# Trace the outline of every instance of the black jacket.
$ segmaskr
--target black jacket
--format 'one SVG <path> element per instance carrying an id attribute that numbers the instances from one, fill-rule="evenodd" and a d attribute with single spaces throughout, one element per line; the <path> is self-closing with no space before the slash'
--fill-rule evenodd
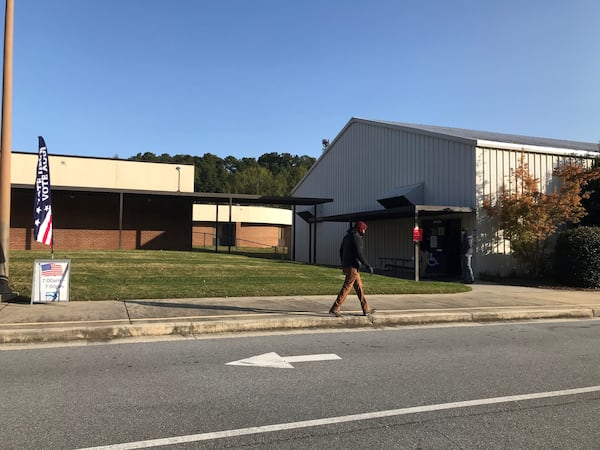
<path id="1" fill-rule="evenodd" d="M 342 241 L 340 248 L 340 257 L 341 263 L 343 268 L 352 267 L 359 269 L 361 264 L 367 267 L 371 267 L 365 258 L 362 251 L 363 245 L 362 237 L 361 237 L 356 229 L 350 228 L 347 232 Z"/>

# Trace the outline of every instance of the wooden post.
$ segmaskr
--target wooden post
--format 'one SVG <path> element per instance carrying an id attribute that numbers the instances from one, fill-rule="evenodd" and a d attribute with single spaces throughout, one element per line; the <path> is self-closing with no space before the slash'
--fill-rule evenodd
<path id="1" fill-rule="evenodd" d="M 6 0 L 5 21 L 2 104 L 0 163 L 0 279 L 0 301 L 16 296 L 9 287 L 9 260 L 11 200 L 11 144 L 12 122 L 12 98 L 13 76 L 13 43 L 14 21 L 14 0 Z"/>

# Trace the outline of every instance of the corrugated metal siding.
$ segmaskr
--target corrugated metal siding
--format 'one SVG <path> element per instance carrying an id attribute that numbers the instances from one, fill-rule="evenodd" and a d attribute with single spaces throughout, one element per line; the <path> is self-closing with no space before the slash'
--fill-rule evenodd
<path id="1" fill-rule="evenodd" d="M 384 270 L 384 265 L 380 258 L 386 258 L 395 257 L 411 259 L 414 254 L 414 245 L 412 241 L 412 229 L 414 224 L 412 219 L 406 219 L 402 220 L 394 220 L 374 222 L 370 225 L 365 240 L 365 251 L 370 263 L 380 270 Z"/>
<path id="2" fill-rule="evenodd" d="M 301 196 L 332 197 L 335 201 L 318 207 L 318 216 L 341 214 L 383 208 L 376 200 L 397 187 L 424 182 L 424 203 L 432 205 L 446 205 L 475 207 L 475 157 L 474 146 L 438 137 L 409 132 L 384 125 L 355 122 L 343 133 L 319 160 L 310 173 L 296 189 L 294 195 Z M 413 225 L 409 219 L 402 224 L 382 222 L 370 224 L 368 245 L 373 255 L 389 256 L 390 251 L 412 254 L 412 242 L 410 233 Z M 317 232 L 317 262 L 324 264 L 337 264 L 339 243 L 348 224 L 320 223 Z M 308 261 L 308 226 L 300 220 L 297 232 L 296 259 Z"/>
<path id="3" fill-rule="evenodd" d="M 539 182 L 539 187 L 541 192 L 551 192 L 557 185 L 559 181 L 552 174 L 557 165 L 572 157 L 560 155 L 478 147 L 476 151 L 477 155 L 477 234 L 482 237 L 479 241 L 477 260 L 477 271 L 486 273 L 505 275 L 518 269 L 510 254 L 510 242 L 503 239 L 501 231 L 489 219 L 488 215 L 482 207 L 484 200 L 488 197 L 494 202 L 503 187 L 510 190 L 516 189 L 511 174 L 519 165 L 522 154 L 530 172 Z M 592 159 L 575 158 L 587 164 L 591 164 Z"/>
<path id="4" fill-rule="evenodd" d="M 323 206 L 323 213 L 329 215 L 361 210 L 382 208 L 376 200 L 396 187 L 424 182 L 424 203 L 434 205 L 446 205 L 475 206 L 474 186 L 475 182 L 475 163 L 474 146 L 386 127 L 355 122 L 336 142 L 334 147 L 326 153 L 295 192 L 296 196 L 318 196 L 335 198 L 334 202 Z"/>
<path id="5" fill-rule="evenodd" d="M 424 204 L 435 205 L 468 206 L 477 209 L 476 217 L 460 216 L 462 224 L 475 229 L 477 246 L 473 265 L 478 273 L 505 274 L 517 269 L 510 255 L 510 245 L 493 226 L 482 207 L 484 196 L 497 194 L 503 185 L 512 188 L 511 170 L 518 168 L 520 156 L 524 154 L 532 174 L 539 180 L 542 191 L 548 192 L 557 184 L 551 173 L 559 162 L 570 157 L 542 152 L 477 147 L 464 141 L 409 130 L 374 122 L 351 121 L 294 192 L 298 196 L 332 197 L 335 202 L 318 206 L 318 216 L 341 214 L 382 208 L 376 200 L 397 187 L 424 182 Z M 413 225 L 412 219 L 370 222 L 365 244 L 366 257 L 376 266 L 380 257 L 410 257 L 414 254 L 411 233 Z M 338 247 L 348 224 L 320 223 L 317 234 L 317 263 L 338 265 Z M 308 226 L 301 220 L 297 220 L 297 259 L 308 261 Z"/>
<path id="6" fill-rule="evenodd" d="M 413 222 L 411 218 L 406 220 L 380 221 L 369 222 L 367 234 L 364 239 L 364 250 L 367 260 L 378 269 L 384 269 L 380 258 L 389 257 L 412 258 L 414 254 L 414 249 L 412 239 Z M 339 248 L 342 240 L 350 224 L 344 223 L 320 223 L 317 230 L 317 264 L 339 266 Z M 298 235 L 302 243 L 297 243 L 296 254 L 296 259 L 302 261 L 308 261 L 308 226 L 303 222 L 297 230 Z"/>

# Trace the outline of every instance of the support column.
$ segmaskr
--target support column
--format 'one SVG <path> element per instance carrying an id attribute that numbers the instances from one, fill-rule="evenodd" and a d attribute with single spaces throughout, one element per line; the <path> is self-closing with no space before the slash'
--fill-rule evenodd
<path id="1" fill-rule="evenodd" d="M 314 231 L 313 250 L 313 263 L 316 264 L 317 258 L 316 254 L 317 248 L 317 204 L 313 205 L 313 209 L 314 213 L 313 212 L 314 222 Z"/>
<path id="2" fill-rule="evenodd" d="M 291 259 L 292 261 L 296 261 L 296 207 L 295 203 L 292 207 L 292 219 L 291 248 Z"/>
<path id="3" fill-rule="evenodd" d="M 215 253 L 219 252 L 218 251 L 218 234 L 219 214 L 219 204 L 217 201 L 216 205 L 216 209 L 215 228 Z"/>
<path id="4" fill-rule="evenodd" d="M 420 253 L 420 240 L 415 240 L 413 235 L 414 245 L 414 253 L 415 251 L 414 260 L 415 261 L 414 268 L 415 272 L 414 276 L 416 282 L 420 281 L 420 263 L 419 259 Z M 418 212 L 415 207 L 415 223 L 414 227 L 417 228 L 419 227 L 418 218 Z M 414 230 L 413 233 L 414 236 Z"/>
<path id="5" fill-rule="evenodd" d="M 228 227 L 229 231 L 228 242 L 228 253 L 231 254 L 231 250 L 232 230 L 232 197 L 230 197 L 229 200 L 229 216 Z"/>

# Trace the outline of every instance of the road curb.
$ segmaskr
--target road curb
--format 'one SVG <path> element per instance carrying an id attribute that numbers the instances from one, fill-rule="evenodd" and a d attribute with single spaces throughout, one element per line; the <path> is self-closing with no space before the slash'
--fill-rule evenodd
<path id="1" fill-rule="evenodd" d="M 331 317 L 289 317 L 250 319 L 230 319 L 186 321 L 164 321 L 148 323 L 144 322 L 129 324 L 95 325 L 76 325 L 68 327 L 57 327 L 17 328 L 0 330 L 0 344 L 17 344 L 80 341 L 106 341 L 125 338 L 163 336 L 195 336 L 228 333 L 272 331 L 303 329 L 381 328 L 386 327 L 443 323 L 492 322 L 506 321 L 569 318 L 589 318 L 600 317 L 600 310 L 589 308 L 561 308 L 559 309 L 532 309 L 477 311 L 462 311 L 410 312 L 390 314 L 377 313 L 372 316 L 343 316 L 339 318 Z"/>
<path id="2" fill-rule="evenodd" d="M 469 322 L 473 322 L 472 313 L 461 311 L 451 311 L 447 312 L 412 312 L 382 316 L 373 316 L 373 324 L 380 327 L 389 326 L 416 325 L 420 325 L 436 323 Z"/>
<path id="3" fill-rule="evenodd" d="M 472 320 L 475 322 L 498 321 L 523 320 L 548 319 L 557 318 L 592 318 L 595 316 L 593 308 L 562 308 L 560 309 L 533 309 L 505 310 L 483 311 L 472 312 Z"/>

